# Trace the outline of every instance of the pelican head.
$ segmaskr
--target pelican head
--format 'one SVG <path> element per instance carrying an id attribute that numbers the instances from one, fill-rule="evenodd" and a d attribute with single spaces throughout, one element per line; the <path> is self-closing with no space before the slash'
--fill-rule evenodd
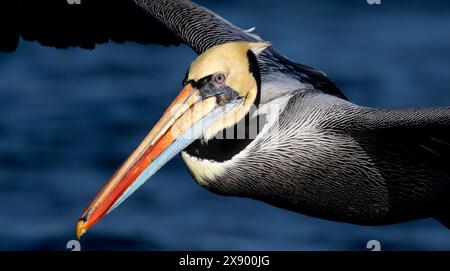
<path id="1" fill-rule="evenodd" d="M 183 88 L 154 127 L 137 148 L 105 184 L 82 215 L 77 224 L 77 234 L 78 238 L 120 204 L 167 162 L 197 139 L 202 138 L 207 141 L 220 131 L 234 125 L 244 117 L 258 98 L 260 89 L 260 82 L 259 71 L 256 56 L 270 45 L 265 42 L 230 42 L 213 47 L 207 50 L 191 63 L 183 83 Z"/>

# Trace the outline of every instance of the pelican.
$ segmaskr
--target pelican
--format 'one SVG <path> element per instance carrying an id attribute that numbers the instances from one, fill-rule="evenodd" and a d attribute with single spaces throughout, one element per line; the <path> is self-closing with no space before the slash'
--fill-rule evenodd
<path id="1" fill-rule="evenodd" d="M 20 37 L 26 40 L 39 40 L 42 44 L 63 48 L 70 46 L 93 48 L 95 44 L 111 40 L 121 42 L 128 40 L 166 45 L 185 43 L 199 55 L 189 66 L 182 82 L 182 90 L 142 142 L 104 185 L 78 220 L 76 230 L 78 238 L 119 205 L 173 157 L 179 153 L 187 168 L 198 184 L 210 191 L 221 195 L 253 198 L 281 208 L 324 219 L 363 225 L 384 225 L 431 217 L 450 227 L 450 107 L 388 110 L 361 106 L 348 101 L 346 97 L 324 73 L 314 68 L 296 63 L 281 55 L 266 41 L 248 30 L 242 30 L 209 10 L 187 0 L 136 0 L 132 1 L 94 1 L 73 11 L 66 7 L 64 15 L 49 14 L 39 26 L 49 26 L 52 16 L 86 16 L 88 22 L 95 19 L 88 16 L 98 9 L 103 16 L 96 28 L 90 28 L 88 23 L 61 32 L 55 28 L 45 31 L 26 31 L 26 27 L 18 27 L 10 31 L 3 30 L 6 39 L 0 43 L 0 50 L 13 52 Z M 45 13 L 44 7 L 30 0 L 9 8 L 17 12 L 33 7 Z M 114 17 L 119 12 L 130 15 L 121 27 L 115 23 Z M 3 23 L 7 25 L 9 13 L 5 13 Z"/>

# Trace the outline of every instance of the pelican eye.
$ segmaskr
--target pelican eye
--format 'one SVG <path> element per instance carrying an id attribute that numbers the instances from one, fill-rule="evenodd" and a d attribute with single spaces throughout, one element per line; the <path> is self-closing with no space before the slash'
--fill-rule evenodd
<path id="1" fill-rule="evenodd" d="M 218 84 L 222 84 L 224 83 L 226 79 L 226 75 L 223 73 L 218 73 L 214 75 L 213 78 L 214 82 Z"/>

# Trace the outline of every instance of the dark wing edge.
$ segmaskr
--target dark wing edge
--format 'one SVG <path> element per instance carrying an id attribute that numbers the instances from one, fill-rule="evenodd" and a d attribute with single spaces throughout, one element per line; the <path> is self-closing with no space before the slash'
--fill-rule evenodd
<path id="1" fill-rule="evenodd" d="M 78 47 L 93 49 L 95 45 L 111 41 L 122 43 L 126 41 L 132 41 L 144 44 L 177 45 L 184 42 L 198 53 L 201 53 L 208 48 L 225 42 L 242 40 L 255 41 L 255 37 L 236 27 L 212 12 L 198 5 L 186 0 L 89 0 L 81 0 L 80 4 L 68 4 L 67 0 L 36 1 L 32 0 L 2 0 L 0 4 L 0 51 L 7 52 L 15 51 L 21 38 L 27 41 L 37 41 L 45 46 L 52 46 L 58 48 Z"/>
<path id="2" fill-rule="evenodd" d="M 347 125 L 349 134 L 363 149 L 385 180 L 390 192 L 392 203 L 400 198 L 412 202 L 419 198 L 423 200 L 424 207 L 428 209 L 431 215 L 448 227 L 450 226 L 450 106 L 441 108 L 405 109 L 394 110 L 374 109 L 364 109 L 362 114 L 353 122 L 353 126 Z"/>
<path id="3" fill-rule="evenodd" d="M 130 41 L 145 44 L 158 44 L 167 46 L 185 43 L 199 54 L 216 45 L 233 41 L 261 41 L 259 37 L 235 26 L 213 12 L 188 0 L 80 0 L 80 4 L 68 4 L 69 0 L 50 0 L 46 1 L 26 0 L 1 0 L 0 5 L 0 52 L 10 52 L 15 51 L 19 43 L 20 38 L 27 41 L 36 41 L 45 46 L 50 46 L 58 48 L 79 47 L 89 49 L 94 49 L 96 45 L 112 41 L 119 43 Z M 277 53 L 274 49 L 270 48 L 258 56 L 262 74 L 266 73 L 281 72 L 287 74 L 325 93 L 346 99 L 330 79 L 322 72 L 313 68 L 293 62 Z"/>
<path id="4" fill-rule="evenodd" d="M 361 125 L 368 134 L 383 136 L 386 142 L 393 141 L 397 143 L 392 146 L 401 146 L 405 149 L 417 148 L 421 150 L 421 157 L 432 158 L 437 161 L 447 164 L 450 172 L 450 107 L 441 107 L 439 108 L 396 109 L 391 110 L 387 109 L 367 109 L 360 120 Z M 359 132 L 359 129 L 354 130 Z"/>
<path id="5" fill-rule="evenodd" d="M 262 53 L 261 56 L 265 64 L 262 68 L 262 73 L 279 72 L 284 74 L 288 74 L 303 83 L 308 84 L 313 88 L 327 94 L 335 96 L 342 99 L 347 100 L 346 96 L 342 93 L 331 79 L 323 72 L 315 68 L 302 64 L 297 63 L 283 56 L 277 52 L 272 48 Z"/>
<path id="6" fill-rule="evenodd" d="M 69 4 L 67 0 L 52 0 L 46 1 L 24 0 L 1 0 L 0 5 L 0 51 L 7 52 L 15 51 L 19 43 L 20 38 L 27 41 L 36 41 L 45 46 L 50 46 L 58 48 L 79 47 L 89 49 L 94 48 L 96 44 L 101 44 L 110 41 L 121 43 L 128 41 L 132 41 L 144 44 L 154 43 L 166 46 L 173 45 L 179 45 L 182 41 L 161 23 L 141 9 L 132 0 L 81 0 L 80 4 Z"/>

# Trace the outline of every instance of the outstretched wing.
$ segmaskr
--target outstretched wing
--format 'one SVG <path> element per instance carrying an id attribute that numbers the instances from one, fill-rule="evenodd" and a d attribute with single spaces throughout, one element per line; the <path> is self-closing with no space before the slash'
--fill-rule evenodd
<path id="1" fill-rule="evenodd" d="M 135 0 L 141 7 L 171 30 L 195 51 L 200 54 L 207 49 L 215 45 L 233 41 L 258 41 L 262 40 L 258 36 L 250 34 L 235 26 L 221 17 L 205 8 L 188 1 L 169 1 L 147 0 Z M 262 78 L 266 74 L 280 72 L 284 74 L 289 75 L 302 82 L 308 84 L 312 87 L 322 92 L 346 99 L 342 93 L 328 77 L 322 72 L 311 67 L 293 62 L 284 57 L 276 52 L 273 48 L 270 48 L 259 55 L 258 58 L 261 68 Z"/>
<path id="2" fill-rule="evenodd" d="M 111 41 L 122 43 L 126 41 L 132 41 L 145 44 L 153 43 L 167 46 L 185 43 L 199 54 L 212 46 L 233 41 L 259 41 L 259 37 L 237 27 L 211 11 L 188 0 L 51 0 L 47 1 L 25 0 L 1 0 L 0 5 L 0 51 L 7 52 L 15 51 L 21 38 L 27 41 L 39 41 L 42 45 L 63 48 L 74 46 L 93 49 L 95 45 Z M 266 74 L 280 72 L 291 76 L 298 80 L 326 93 L 345 98 L 330 79 L 324 74 L 316 69 L 292 62 L 277 53 L 274 49 L 270 48 L 258 56 L 261 67 L 262 77 Z"/>
<path id="3" fill-rule="evenodd" d="M 121 43 L 127 41 L 132 41 L 145 44 L 152 43 L 164 45 L 178 45 L 183 42 L 193 48 L 197 53 L 201 53 L 209 47 L 226 42 L 240 40 L 255 41 L 255 37 L 234 26 L 209 10 L 189 1 L 179 0 L 172 1 L 164 0 L 79 0 L 79 4 L 72 0 L 54 0 L 46 1 L 24 0 L 1 0 L 0 5 L 0 51 L 14 51 L 17 47 L 20 38 L 29 41 L 39 41 L 42 45 L 63 48 L 71 47 L 94 48 L 96 44 L 112 41 Z"/>
<path id="4" fill-rule="evenodd" d="M 46 1 L 24 0 L 1 0 L 0 5 L 0 51 L 14 51 L 19 43 L 19 38 L 29 41 L 37 41 L 46 46 L 51 46 L 59 48 L 65 48 L 72 46 L 87 48 L 94 48 L 96 44 L 112 41 L 121 43 L 127 41 L 133 41 L 146 44 L 154 43 L 168 46 L 172 44 L 177 45 L 181 43 L 181 39 L 154 18 L 137 6 L 133 1 L 115 0 L 80 0 L 80 4 L 69 4 L 70 0 L 54 0 Z"/>

